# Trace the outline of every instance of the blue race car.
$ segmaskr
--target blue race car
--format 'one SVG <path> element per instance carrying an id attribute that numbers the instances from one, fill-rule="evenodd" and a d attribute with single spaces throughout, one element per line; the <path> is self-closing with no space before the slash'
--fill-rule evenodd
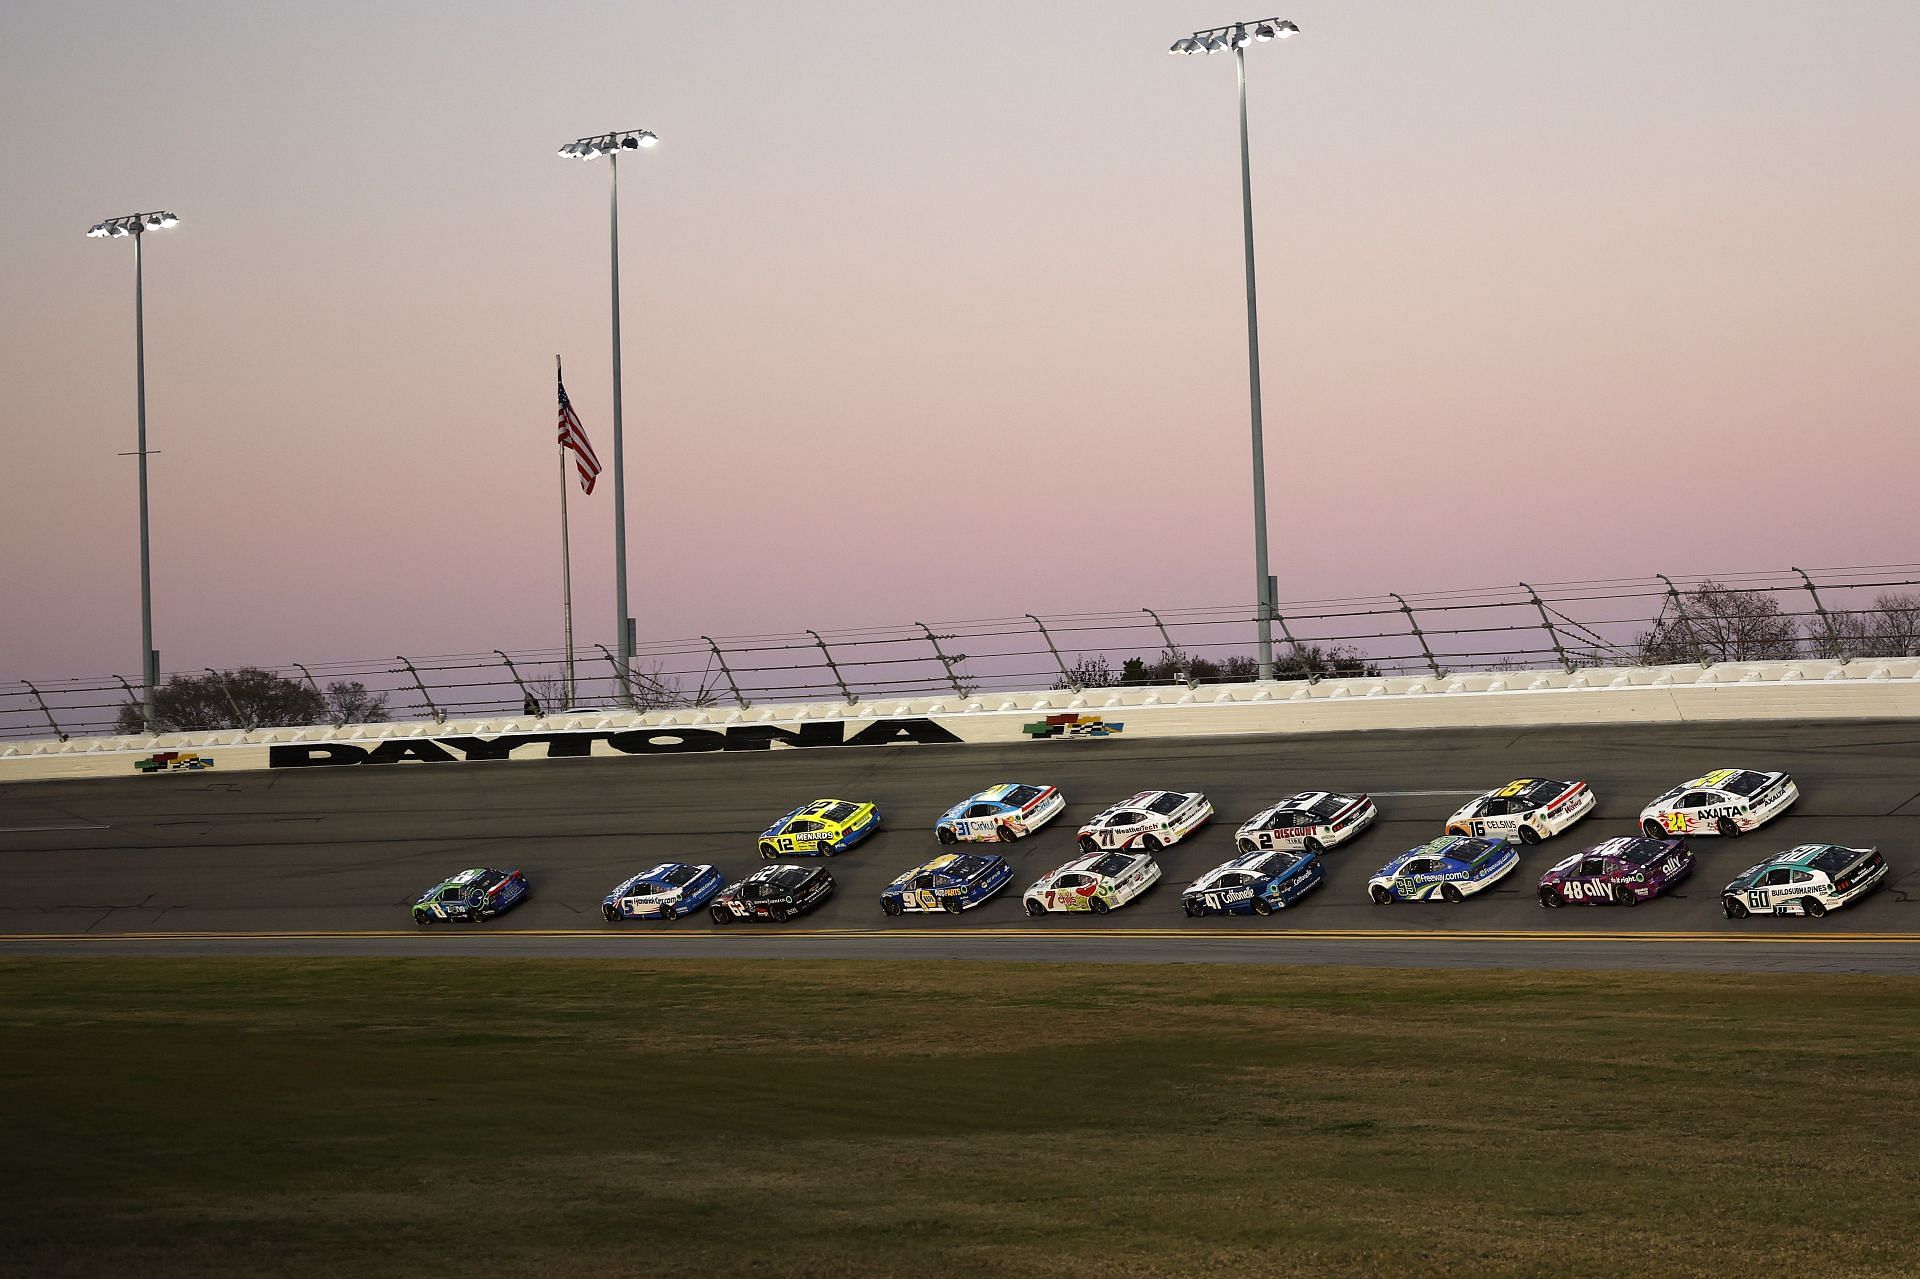
<path id="1" fill-rule="evenodd" d="M 881 902 L 884 913 L 896 917 L 908 911 L 930 912 L 943 910 L 955 914 L 985 901 L 1009 882 L 1013 874 L 1011 864 L 998 855 L 949 853 L 942 855 L 899 876 L 883 891 Z"/>
<path id="2" fill-rule="evenodd" d="M 726 880 L 713 866 L 667 862 L 634 876 L 609 893 L 603 901 L 603 915 L 610 923 L 625 919 L 649 918 L 666 921 L 696 912 L 724 887 Z"/>
<path id="3" fill-rule="evenodd" d="M 503 913 L 525 898 L 530 886 L 521 870 L 506 871 L 473 867 L 443 881 L 419 896 L 411 909 L 416 924 L 425 927 L 442 920 L 459 920 L 476 923 Z"/>
<path id="4" fill-rule="evenodd" d="M 1369 882 L 1369 894 L 1376 905 L 1400 901 L 1427 901 L 1437 896 L 1455 903 L 1494 884 L 1519 865 L 1519 855 L 1505 838 L 1486 838 L 1448 835 L 1403 854 L 1382 868 Z"/>
<path id="5" fill-rule="evenodd" d="M 1195 918 L 1210 914 L 1269 914 L 1290 904 L 1320 884 L 1325 874 L 1320 856 L 1313 852 L 1258 851 L 1244 854 L 1204 874 L 1185 890 L 1181 901 L 1186 914 Z"/>

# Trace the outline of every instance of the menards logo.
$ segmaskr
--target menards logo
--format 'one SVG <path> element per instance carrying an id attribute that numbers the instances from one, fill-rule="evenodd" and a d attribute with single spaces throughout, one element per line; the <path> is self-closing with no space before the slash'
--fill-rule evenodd
<path id="1" fill-rule="evenodd" d="M 1035 740 L 1059 737 L 1104 737 L 1116 735 L 1123 731 L 1124 723 L 1105 721 L 1103 716 L 1069 713 L 1049 715 L 1042 720 L 1024 725 L 1021 730 Z"/>

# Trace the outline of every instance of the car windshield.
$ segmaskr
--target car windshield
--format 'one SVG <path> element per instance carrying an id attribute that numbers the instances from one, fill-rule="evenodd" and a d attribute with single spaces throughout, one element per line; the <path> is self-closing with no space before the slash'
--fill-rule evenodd
<path id="1" fill-rule="evenodd" d="M 1246 869 L 1260 875 L 1276 877 L 1287 871 L 1299 858 L 1294 854 L 1286 852 L 1274 852 L 1266 855 L 1258 860 L 1247 864 Z"/>
<path id="2" fill-rule="evenodd" d="M 1187 798 L 1184 794 L 1172 793 L 1165 793 L 1158 797 L 1147 806 L 1149 811 L 1162 815 L 1168 815 L 1174 812 L 1187 803 Z"/>
<path id="3" fill-rule="evenodd" d="M 1331 819 L 1346 807 L 1351 802 L 1346 796 L 1327 795 L 1308 810 L 1312 816 L 1324 822 Z"/>
<path id="4" fill-rule="evenodd" d="M 1011 788 L 1004 796 L 1004 802 L 1015 807 L 1023 807 L 1037 797 L 1041 792 L 1040 788 L 1023 785 L 1019 785 Z"/>
<path id="5" fill-rule="evenodd" d="M 1621 855 L 1629 865 L 1643 867 L 1657 860 L 1668 852 L 1668 847 L 1659 841 L 1641 839 L 1633 841 L 1621 850 Z"/>
<path id="6" fill-rule="evenodd" d="M 1542 779 L 1535 781 L 1521 792 L 1521 796 L 1528 807 L 1537 807 L 1547 803 L 1568 789 L 1569 783 L 1562 781 Z"/>
<path id="7" fill-rule="evenodd" d="M 804 867 L 786 867 L 778 870 L 771 875 L 768 882 L 783 889 L 790 889 L 798 887 L 806 882 L 814 872 Z"/>
<path id="8" fill-rule="evenodd" d="M 1120 875 L 1132 864 L 1132 856 L 1118 853 L 1109 853 L 1087 868 L 1094 874 L 1110 878 Z"/>
<path id="9" fill-rule="evenodd" d="M 1859 856 L 1858 852 L 1850 848 L 1839 846 L 1829 846 L 1814 857 L 1809 864 L 1814 868 L 1824 872 L 1831 876 L 1843 870 Z"/>
<path id="10" fill-rule="evenodd" d="M 940 873 L 954 878 L 963 879 L 971 878 L 986 868 L 990 863 L 989 857 L 978 855 L 960 855 L 941 869 Z"/>
<path id="11" fill-rule="evenodd" d="M 825 822 L 838 824 L 849 820 L 857 810 L 857 806 L 851 803 L 841 802 L 826 809 L 818 815 Z"/>
<path id="12" fill-rule="evenodd" d="M 670 887 L 680 887 L 690 882 L 700 874 L 699 868 L 689 865 L 679 865 L 655 877 L 657 883 Z"/>
<path id="13" fill-rule="evenodd" d="M 1740 772 L 1722 784 L 1722 789 L 1744 797 L 1751 797 L 1764 788 L 1768 782 L 1767 776 L 1750 770 Z"/>

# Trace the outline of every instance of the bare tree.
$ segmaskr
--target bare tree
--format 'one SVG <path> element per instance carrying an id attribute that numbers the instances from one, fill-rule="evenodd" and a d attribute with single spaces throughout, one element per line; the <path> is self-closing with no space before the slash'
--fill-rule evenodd
<path id="1" fill-rule="evenodd" d="M 1829 627 L 1819 629 L 1811 638 L 1819 655 L 1831 658 L 1862 657 L 1888 657 L 1920 655 L 1920 593 L 1881 593 L 1868 609 L 1829 613 Z"/>
<path id="2" fill-rule="evenodd" d="M 324 696 L 329 721 L 337 726 L 352 724 L 381 723 L 388 721 L 387 694 L 370 692 L 360 681 L 337 681 L 328 683 Z"/>
<path id="3" fill-rule="evenodd" d="M 1795 619 L 1783 613 L 1777 600 L 1765 592 L 1738 590 L 1707 580 L 1682 595 L 1678 603 L 1665 606 L 1651 629 L 1637 638 L 1638 661 L 1650 665 L 1690 662 L 1724 662 L 1790 658 L 1800 655 L 1799 629 Z"/>

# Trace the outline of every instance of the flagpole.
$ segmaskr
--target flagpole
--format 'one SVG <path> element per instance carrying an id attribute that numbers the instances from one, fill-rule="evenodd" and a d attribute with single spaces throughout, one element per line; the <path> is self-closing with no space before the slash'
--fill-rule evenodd
<path id="1" fill-rule="evenodd" d="M 560 468 L 559 472 L 562 513 L 563 588 L 563 612 L 565 655 L 565 684 L 567 704 L 569 708 L 578 704 L 575 689 L 575 666 L 572 621 L 569 506 L 566 446 L 563 442 L 558 449 Z M 556 384 L 562 384 L 561 357 L 556 353 Z"/>

